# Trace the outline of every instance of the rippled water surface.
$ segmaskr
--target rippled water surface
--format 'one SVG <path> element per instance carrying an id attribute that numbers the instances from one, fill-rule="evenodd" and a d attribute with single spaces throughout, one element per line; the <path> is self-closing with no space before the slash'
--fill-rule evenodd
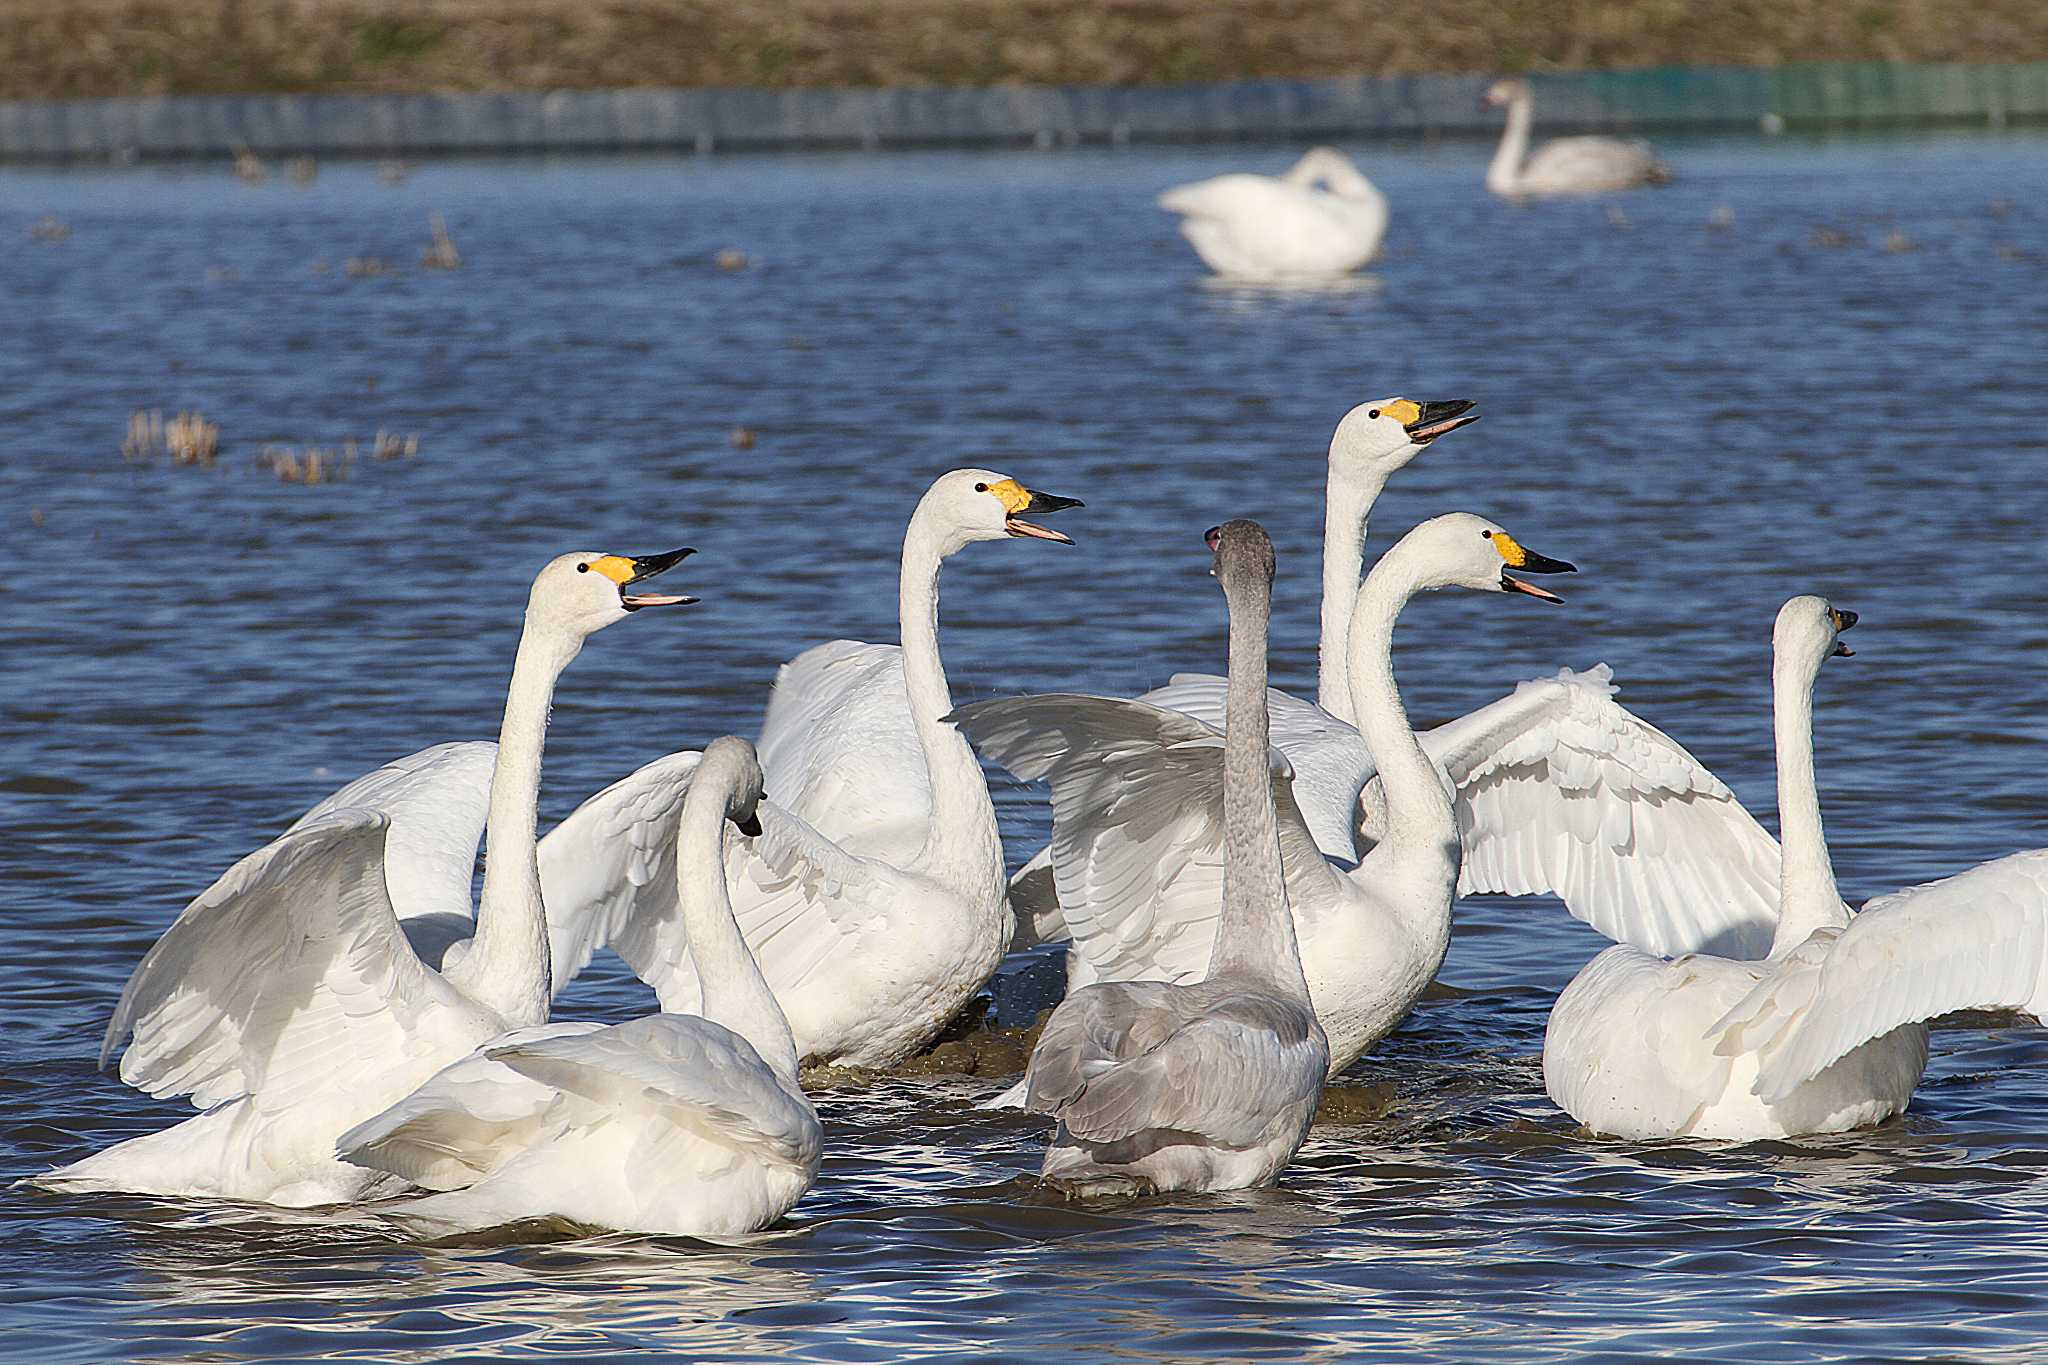
<path id="1" fill-rule="evenodd" d="M 704 604 L 608 630 L 564 677 L 550 738 L 544 820 L 651 756 L 755 725 L 775 663 L 830 636 L 894 639 L 894 554 L 907 509 L 930 476 L 980 462 L 1089 504 L 1061 521 L 1082 543 L 974 545 L 945 571 L 943 644 L 958 700 L 1049 688 L 1128 692 L 1221 660 L 1222 610 L 1199 535 L 1228 515 L 1264 518 L 1280 545 L 1276 679 L 1312 687 L 1323 445 L 1346 406 L 1385 393 L 1480 399 L 1486 420 L 1435 445 L 1388 490 L 1371 523 L 1378 546 L 1424 515 L 1474 509 L 1581 567 L 1565 608 L 1439 594 L 1410 608 L 1396 662 L 1418 721 L 1443 719 L 1561 665 L 1613 664 L 1628 703 L 1688 745 L 1761 813 L 1769 811 L 1768 626 L 1785 595 L 1818 590 L 1863 613 L 1855 660 L 1829 666 L 1817 701 L 1820 780 L 1843 889 L 1852 901 L 2048 839 L 2048 630 L 2042 547 L 2048 516 L 2048 139 L 1948 138 L 1669 145 L 1679 183 L 1607 204 L 1507 207 L 1480 191 L 1484 147 L 1363 151 L 1395 210 L 1388 254 L 1369 288 L 1309 295 L 1210 289 L 1151 195 L 1223 168 L 1284 166 L 1286 150 L 429 164 L 395 187 L 360 165 L 250 188 L 213 169 L 0 174 L 0 412 L 0 858 L 1 1178 L 15 1178 L 181 1116 L 93 1071 L 98 1036 L 127 971 L 188 897 L 344 779 L 427 743 L 493 734 L 528 577 L 553 552 L 700 547 L 679 575 Z M 0 1194 L 0 1353 L 12 1359 L 903 1358 L 1329 1359 L 1366 1355 L 1541 1360 L 1650 1355 L 2028 1358 L 2048 1332 L 2048 1038 L 2006 1020 L 1943 1029 L 1911 1113 L 1877 1130 L 1796 1143 L 1642 1145 L 1585 1139 L 1543 1097 L 1538 1058 L 1548 1003 L 1601 942 L 1549 901 L 1463 903 L 1443 985 L 1356 1073 L 1395 1093 L 1386 1117 L 1317 1131 L 1277 1191 L 1063 1209 L 1031 1194 L 1041 1130 L 969 1108 L 996 1080 L 901 1081 L 824 1095 L 826 1168 L 784 1228 L 727 1246 L 628 1238 L 416 1248 L 367 1221 L 119 1200 Z M 357 463 L 341 484 L 290 486 L 253 467 L 264 442 L 330 446 L 382 430 L 420 435 L 416 459 Z M 223 429 L 217 468 L 123 463 L 118 447 L 130 410 L 200 408 Z M 576 985 L 563 1013 L 622 1019 L 649 1004 L 615 962 Z M 1032 793 L 997 784 L 1012 859 L 1046 834 Z M 445 213 L 464 267 L 419 269 L 429 211 Z M 350 276 L 342 261 L 375 256 L 393 273 Z M 69 238 L 29 237 L 48 213 Z"/>

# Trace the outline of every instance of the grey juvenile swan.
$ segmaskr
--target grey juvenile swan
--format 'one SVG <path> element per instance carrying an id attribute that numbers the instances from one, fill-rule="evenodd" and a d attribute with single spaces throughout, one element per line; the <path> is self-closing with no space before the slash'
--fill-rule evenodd
<path id="1" fill-rule="evenodd" d="M 1229 727 L 1222 743 L 1225 875 L 1207 978 L 1197 983 L 1119 982 L 1087 986 L 1069 995 L 1048 1021 L 1026 1071 L 1027 1108 L 1057 1120 L 1041 1170 L 1043 1180 L 1077 1195 L 1244 1188 L 1273 1182 L 1304 1141 L 1322 1090 L 1329 1047 L 1311 1004 L 1283 879 L 1269 764 L 1266 648 L 1275 558 L 1269 536 L 1256 521 L 1233 520 L 1207 534 L 1229 608 Z"/>

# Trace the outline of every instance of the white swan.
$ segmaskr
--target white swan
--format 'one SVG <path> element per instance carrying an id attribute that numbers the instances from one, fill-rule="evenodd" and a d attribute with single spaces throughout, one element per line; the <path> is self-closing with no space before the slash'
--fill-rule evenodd
<path id="1" fill-rule="evenodd" d="M 1022 518 L 1080 504 L 1030 490 L 998 472 L 968 468 L 942 475 L 922 497 L 904 535 L 899 598 L 902 647 L 835 641 L 806 652 L 780 670 L 759 747 L 771 800 L 761 805 L 762 838 L 737 845 L 726 868 L 741 929 L 788 1018 L 801 1060 L 875 1067 L 892 1066 L 925 1045 L 992 975 L 1011 939 L 1000 840 L 984 776 L 967 742 L 942 720 L 952 707 L 937 643 L 937 580 L 942 561 L 971 542 L 1019 538 L 1072 542 Z M 672 1013 L 697 1012 L 699 985 L 673 895 L 674 815 L 697 757 L 687 752 L 655 761 L 589 800 L 542 842 L 541 866 L 561 981 L 608 942 Z"/>
<path id="2" fill-rule="evenodd" d="M 1486 186 L 1492 193 L 1510 197 L 1537 197 L 1603 193 L 1665 183 L 1673 174 L 1644 141 L 1600 136 L 1579 136 L 1549 140 L 1530 156 L 1528 148 L 1533 112 L 1533 90 L 1527 79 L 1517 77 L 1499 80 L 1485 92 L 1485 104 L 1508 109 L 1504 134 L 1486 174 Z"/>
<path id="3" fill-rule="evenodd" d="M 1508 696 L 1421 735 L 1422 748 L 1452 781 L 1461 844 L 1458 893 L 1557 894 L 1571 913 L 1609 937 L 1665 954 L 1710 949 L 1750 957 L 1764 952 L 1776 921 L 1777 847 L 1716 777 L 1676 743 L 1614 701 L 1610 671 L 1602 667 L 1523 682 Z M 1329 448 L 1317 704 L 1274 691 L 1270 699 L 1273 742 L 1293 766 L 1295 801 L 1323 853 L 1347 861 L 1357 858 L 1358 796 L 1365 788 L 1369 823 L 1382 803 L 1371 748 L 1352 723 L 1347 643 L 1359 586 L 1368 514 L 1387 479 L 1435 437 L 1476 419 L 1465 401 L 1420 403 L 1394 397 L 1357 406 L 1339 423 Z M 1173 976 L 1200 969 L 1200 942 L 1187 943 L 1167 961 L 1145 959 L 1160 943 L 1153 935 L 1128 945 L 1117 939 L 1079 944 L 1070 956 L 1070 985 L 1137 973 Z M 1069 938 L 1046 848 L 1027 861 L 1011 882 L 1019 948 Z M 1226 682 L 1219 676 L 1188 673 L 1138 699 L 1223 729 Z M 1141 922 L 1153 913 L 1134 902 L 1135 887 L 1101 887 L 1106 903 L 1076 907 L 1076 914 L 1100 922 Z M 1090 958 L 1097 945 L 1115 945 L 1113 958 Z"/>
<path id="4" fill-rule="evenodd" d="M 1423 522 L 1387 552 L 1366 579 L 1354 611 L 1349 640 L 1351 698 L 1366 740 L 1377 757 L 1387 805 L 1386 834 L 1355 866 L 1335 866 L 1318 848 L 1294 796 L 1293 773 L 1282 760 L 1274 773 L 1281 853 L 1308 986 L 1328 1042 L 1332 1075 L 1397 1025 L 1431 981 L 1448 948 L 1451 898 L 1458 883 L 1460 848 L 1450 789 L 1410 728 L 1392 674 L 1392 636 L 1398 614 L 1416 593 L 1450 587 L 1560 599 L 1507 573 L 1512 568 L 1538 573 L 1567 572 L 1572 566 L 1528 551 L 1494 523 L 1458 512 Z M 1179 712 L 1121 699 L 1053 695 L 976 703 L 955 713 L 959 727 L 988 755 L 1022 779 L 1049 781 L 1053 798 L 1053 874 L 1078 954 L 1097 969 L 1098 979 L 1190 982 L 1202 975 L 1226 876 L 1219 825 L 1222 772 L 1215 728 Z"/>
<path id="5" fill-rule="evenodd" d="M 1237 172 L 1171 188 L 1157 197 L 1158 207 L 1181 216 L 1181 230 L 1202 260 L 1221 277 L 1254 281 L 1313 280 L 1348 274 L 1375 257 L 1387 227 L 1388 211 L 1385 197 L 1339 151 L 1318 146 L 1278 178 Z"/>
<path id="6" fill-rule="evenodd" d="M 544 1216 L 586 1226 L 656 1234 L 721 1235 L 754 1231 L 779 1220 L 810 1186 L 819 1168 L 823 1131 L 798 1082 L 794 1038 L 734 921 L 723 874 L 725 823 L 752 829 L 763 778 L 751 744 L 728 736 L 706 746 L 679 817 L 677 902 L 702 976 L 702 1016 L 661 1014 L 619 1025 L 557 1024 L 507 1033 L 444 1069 L 406 1099 L 340 1136 L 341 1158 L 439 1192 L 378 1210 L 412 1231 L 446 1236 Z"/>
<path id="7" fill-rule="evenodd" d="M 1543 1055 L 1546 1089 L 1557 1104 L 1593 1132 L 1632 1138 L 1698 1137 L 1752 1139 L 1844 1130 L 1884 1119 L 1905 1107 L 1927 1061 L 1926 1029 L 1903 1018 L 1856 1035 L 1854 1051 L 1817 1075 L 1811 1073 L 1767 1097 L 1756 1094 L 1760 1048 L 1768 1048 L 1811 1000 L 1814 972 L 1851 917 L 1837 890 L 1823 832 L 1813 770 L 1812 691 L 1824 660 L 1852 652 L 1836 638 L 1857 619 L 1814 596 L 1787 601 L 1773 628 L 1773 694 L 1782 851 L 1779 916 L 1768 961 L 1738 961 L 1701 953 L 1668 961 L 1622 943 L 1599 954 L 1561 994 L 1550 1016 Z M 1743 1004 L 1757 985 L 1788 978 L 1782 994 Z"/>
<path id="8" fill-rule="evenodd" d="M 451 921 L 466 920 L 477 831 L 458 797 L 439 832 L 421 805 L 434 793 L 461 789 L 475 752 L 424 754 L 360 780 L 337 795 L 393 799 L 395 812 L 326 804 L 279 839 L 240 861 L 186 908 L 132 973 L 107 1030 L 101 1061 L 133 1030 L 121 1078 L 155 1096 L 188 1095 L 205 1112 L 165 1130 L 133 1139 L 37 1178 L 45 1187 L 223 1198 L 299 1206 L 357 1199 L 390 1183 L 388 1178 L 336 1161 L 335 1136 L 411 1091 L 441 1066 L 509 1028 L 544 1022 L 549 1004 L 549 961 L 533 842 L 542 745 L 554 683 L 591 634 L 641 608 L 695 600 L 626 591 L 691 553 L 681 550 L 647 558 L 572 553 L 553 560 L 535 578 L 528 601 L 488 795 L 489 862 L 471 937 L 451 947 Z M 399 847 L 408 918 L 394 907 L 386 831 L 408 830 Z"/>
<path id="9" fill-rule="evenodd" d="M 1272 1183 L 1305 1140 L 1323 1087 L 1330 1051 L 1310 1001 L 1282 874 L 1265 723 L 1267 629 L 1274 568 L 1272 543 L 1257 522 L 1238 519 L 1211 530 L 1207 537 L 1229 607 L 1232 728 L 1223 743 L 1221 800 L 1225 863 L 1205 977 L 1195 984 L 1105 982 L 1071 993 L 1050 1016 L 1028 1063 L 1025 1107 L 1056 1120 L 1040 1173 L 1045 1181 L 1074 1194 L 1233 1189 Z"/>

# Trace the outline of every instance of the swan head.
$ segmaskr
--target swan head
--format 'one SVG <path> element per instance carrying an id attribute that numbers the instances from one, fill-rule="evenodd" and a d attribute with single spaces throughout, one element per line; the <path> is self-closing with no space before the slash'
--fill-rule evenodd
<path id="1" fill-rule="evenodd" d="M 1550 574 L 1575 572 L 1575 565 L 1529 550 L 1493 520 L 1466 513 L 1451 513 L 1418 524 L 1386 557 L 1411 566 L 1419 590 L 1459 587 L 1478 591 L 1525 594 L 1550 603 L 1561 603 L 1562 598 L 1510 573 Z"/>
<path id="2" fill-rule="evenodd" d="M 1524 77 L 1505 77 L 1494 82 L 1483 94 L 1482 102 L 1485 106 L 1495 108 L 1504 107 L 1520 99 L 1529 98 L 1533 92 L 1530 82 Z"/>
<path id="3" fill-rule="evenodd" d="M 986 469 L 968 468 L 948 472 L 934 482 L 920 503 L 915 518 L 933 521 L 943 528 L 942 534 L 948 552 L 973 541 L 1013 538 L 1033 538 L 1071 545 L 1073 541 L 1065 534 L 1023 519 L 1027 515 L 1042 515 L 1085 505 L 1080 500 L 1036 491 L 1006 475 Z"/>
<path id="4" fill-rule="evenodd" d="M 693 781 L 707 783 L 725 792 L 725 816 L 745 835 L 756 838 L 762 833 L 757 814 L 758 805 L 765 797 L 765 781 L 755 746 L 745 738 L 725 736 L 713 740 L 705 749 Z"/>
<path id="5" fill-rule="evenodd" d="M 633 590 L 695 552 L 690 547 L 657 554 L 637 556 L 581 552 L 562 555 L 549 562 L 534 579 L 527 610 L 528 619 L 557 628 L 575 639 L 587 636 L 643 608 L 688 604 L 698 600 L 688 595 L 639 592 Z"/>
<path id="6" fill-rule="evenodd" d="M 1781 658 L 1802 660 L 1815 669 L 1828 657 L 1850 657 L 1855 653 L 1839 636 L 1857 623 L 1859 616 L 1856 612 L 1834 607 L 1823 596 L 1803 595 L 1788 599 L 1777 615 L 1773 635 L 1773 652 Z"/>
<path id="7" fill-rule="evenodd" d="M 1269 594 L 1276 570 L 1275 552 L 1267 530 L 1256 520 L 1240 518 L 1209 528 L 1204 537 L 1205 543 L 1214 556 L 1211 573 L 1218 578 L 1228 592 L 1240 585 L 1253 586 Z"/>
<path id="8" fill-rule="evenodd" d="M 1334 469 L 1351 474 L 1383 467 L 1387 474 L 1407 464 L 1421 449 L 1442 435 L 1478 420 L 1472 399 L 1418 401 L 1392 396 L 1355 406 L 1340 421 L 1330 443 L 1330 461 Z"/>

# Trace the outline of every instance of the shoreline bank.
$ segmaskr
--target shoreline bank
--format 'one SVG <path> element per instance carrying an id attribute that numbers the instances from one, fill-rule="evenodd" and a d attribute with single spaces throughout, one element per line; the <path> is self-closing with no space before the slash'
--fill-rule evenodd
<path id="1" fill-rule="evenodd" d="M 416 156 L 447 154 L 863 149 L 1337 138 L 1488 137 L 1498 135 L 1499 115 L 1479 105 L 1488 74 L 1231 81 L 1183 85 L 866 89 L 649 89 L 432 94 L 258 94 L 0 102 L 0 163 L 221 158 L 244 148 L 261 155 Z M 1547 131 L 1731 131 L 1769 126 L 1791 130 L 2048 124 L 2048 62 L 1997 64 L 1816 63 L 1765 67 L 1699 66 L 1536 75 L 1538 124 Z"/>

